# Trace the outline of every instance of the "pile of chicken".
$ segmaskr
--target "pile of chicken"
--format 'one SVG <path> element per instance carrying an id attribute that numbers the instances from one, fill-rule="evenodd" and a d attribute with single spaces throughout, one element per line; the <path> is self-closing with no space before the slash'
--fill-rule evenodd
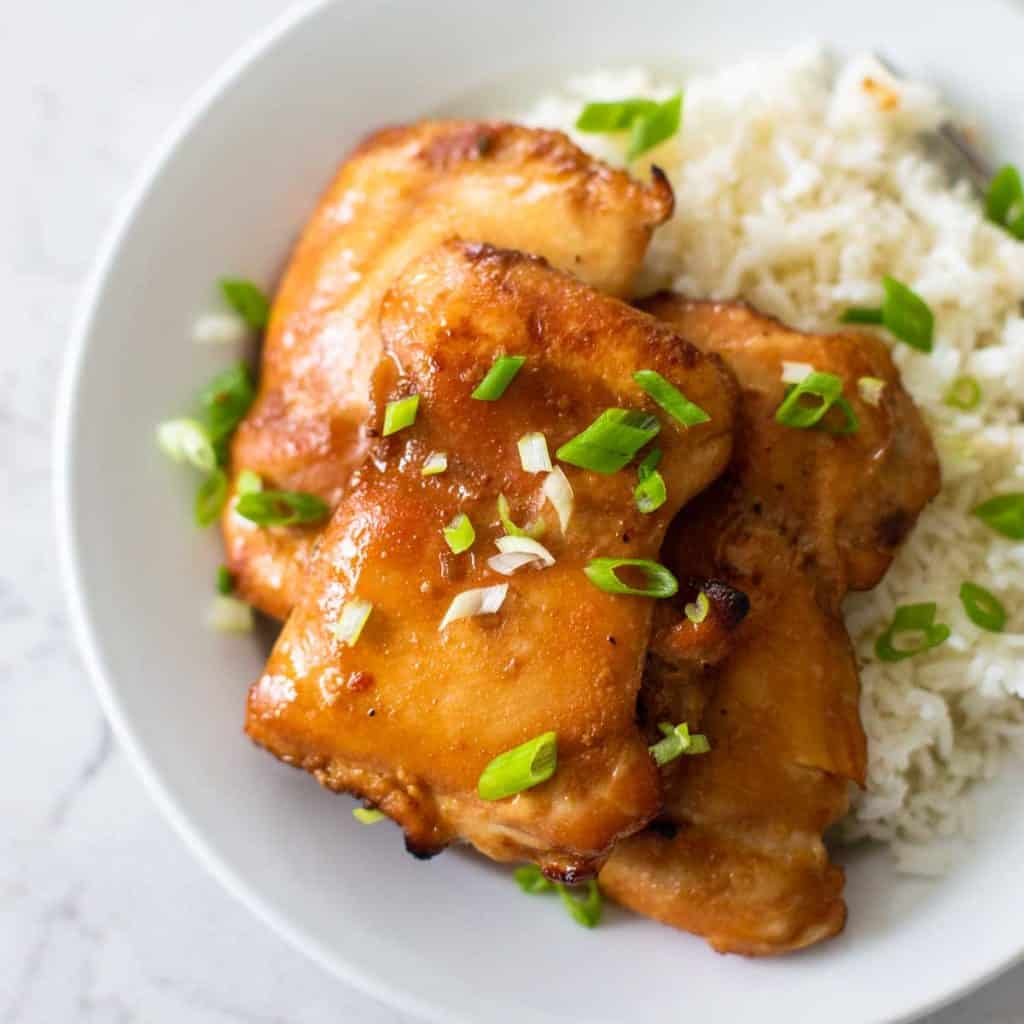
<path id="1" fill-rule="evenodd" d="M 772 955 L 835 935 L 844 926 L 843 871 L 829 861 L 822 832 L 845 812 L 849 783 L 863 783 L 867 750 L 858 712 L 858 671 L 840 612 L 845 593 L 877 584 L 939 480 L 928 434 L 882 342 L 866 334 L 811 335 L 794 331 L 742 304 L 703 302 L 665 293 L 635 303 L 631 288 L 652 233 L 673 211 L 672 189 L 658 172 L 648 186 L 587 156 L 561 134 L 496 122 L 437 122 L 379 131 L 347 159 L 300 239 L 276 298 L 263 352 L 260 395 L 232 443 L 232 475 L 255 470 L 269 488 L 316 493 L 334 509 L 325 527 L 260 528 L 227 506 L 223 520 L 229 564 L 244 599 L 285 624 L 264 672 L 249 694 L 246 729 L 252 740 L 332 789 L 357 795 L 399 823 L 410 851 L 423 857 L 463 840 L 495 860 L 535 862 L 549 878 L 575 883 L 597 877 L 605 894 L 642 913 L 704 937 L 719 951 Z M 661 413 L 660 446 L 667 501 L 648 515 L 636 508 L 636 465 L 609 476 L 563 465 L 574 498 L 568 523 L 521 463 L 515 442 L 527 432 L 543 432 L 553 452 L 611 407 L 661 412 L 632 375 L 653 368 L 708 416 L 691 427 Z M 843 377 L 860 427 L 852 435 L 786 427 L 774 418 L 786 393 L 783 362 L 800 362 Z M 503 800 L 481 800 L 477 780 L 494 757 L 550 730 L 557 734 L 558 768 L 549 780 Z M 593 585 L 582 568 L 604 556 L 660 560 L 681 582 L 669 600 L 609 593 Z M 499 577 L 487 565 L 503 530 L 495 507 L 504 494 L 516 522 L 541 519 L 553 565 Z M 657 766 L 649 753 L 664 721 L 706 734 L 710 751 Z M 510 588 L 499 611 L 438 626 L 456 593 L 503 581 Z M 476 401 L 470 394 L 502 353 L 527 359 L 500 401 Z M 357 645 L 340 643 L 332 626 L 355 593 L 374 608 Z M 419 413 L 411 428 L 383 437 L 385 403 L 418 393 Z M 478 533 L 472 550 L 453 555 L 441 530 L 458 513 L 467 513 Z M 886 382 L 876 405 L 859 398 L 854 382 L 866 375 Z M 447 452 L 447 471 L 424 476 L 423 461 L 433 451 Z M 702 593 L 706 615 L 685 614 Z"/>

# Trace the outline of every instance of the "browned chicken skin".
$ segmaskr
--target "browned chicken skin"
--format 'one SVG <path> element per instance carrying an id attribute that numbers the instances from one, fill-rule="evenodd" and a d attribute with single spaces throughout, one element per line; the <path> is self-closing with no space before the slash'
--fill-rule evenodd
<path id="1" fill-rule="evenodd" d="M 672 213 L 672 192 L 660 174 L 646 187 L 586 155 L 561 134 L 496 122 L 450 121 L 388 129 L 372 135 L 346 160 L 302 235 L 276 297 L 263 350 L 259 398 L 234 437 L 231 475 L 247 468 L 260 474 L 269 488 L 313 492 L 335 506 L 368 447 L 363 427 L 367 411 L 370 375 L 380 356 L 378 317 L 381 298 L 404 266 L 442 240 L 456 236 L 538 254 L 599 290 L 625 296 L 644 254 L 652 230 Z M 229 513 L 223 521 L 228 560 L 242 597 L 268 614 L 283 620 L 293 605 L 319 531 L 313 527 L 260 530 Z"/>
<path id="2" fill-rule="evenodd" d="M 665 529 L 679 508 L 725 468 L 730 448 L 735 387 L 717 357 L 705 357 L 664 324 L 526 255 L 450 241 L 411 266 L 384 300 L 380 325 L 387 353 L 373 377 L 371 422 L 380 427 L 383 403 L 414 392 L 421 396 L 415 425 L 374 443 L 314 553 L 308 583 L 250 697 L 246 731 L 282 759 L 312 771 L 327 786 L 363 796 L 401 824 L 411 850 L 428 854 L 461 837 L 497 860 L 536 860 L 551 876 L 578 880 L 593 875 L 616 841 L 640 828 L 660 810 L 659 778 L 636 720 L 636 701 L 651 624 L 652 600 L 603 592 L 588 580 L 582 568 L 596 556 L 657 558 Z M 523 471 L 516 440 L 532 430 L 544 432 L 552 453 L 609 407 L 659 411 L 631 377 L 638 368 L 655 369 L 707 412 L 711 421 L 687 429 L 663 413 L 658 441 L 669 500 L 653 514 L 641 515 L 634 502 L 635 471 L 606 476 L 566 466 L 576 505 L 566 534 L 540 492 L 544 476 Z M 549 781 L 510 798 L 488 803 L 477 796 L 478 777 L 493 757 L 551 729 L 558 734 L 558 769 Z M 495 501 L 503 492 L 520 524 L 541 515 L 554 565 L 501 577 L 485 564 L 501 534 Z M 506 582 L 509 590 L 499 613 L 456 621 L 438 631 L 447 607 L 460 591 Z M 528 358 L 500 401 L 474 401 L 471 392 L 500 353 Z M 342 604 L 354 595 L 373 602 L 373 612 L 356 647 L 344 647 L 329 632 Z M 468 515 L 477 533 L 472 550 L 454 556 L 445 545 L 441 528 L 460 512 Z M 423 478 L 422 461 L 434 449 L 448 452 L 448 471 Z"/>
<path id="3" fill-rule="evenodd" d="M 743 305 L 696 302 L 665 294 L 642 304 L 705 352 L 720 353 L 739 380 L 741 395 L 733 460 L 725 476 L 684 511 L 670 533 L 662 558 L 679 576 L 718 579 L 748 595 L 751 609 L 724 646 L 713 630 L 709 643 L 687 642 L 686 631 L 702 629 L 684 621 L 657 629 L 642 697 L 652 737 L 657 720 L 682 721 L 700 715 L 712 752 L 672 762 L 665 770 L 666 810 L 658 826 L 621 843 L 601 874 L 601 886 L 618 901 L 649 916 L 706 937 L 717 950 L 762 956 L 802 947 L 839 932 L 845 920 L 842 870 L 830 863 L 820 836 L 847 808 L 847 781 L 863 782 L 867 750 L 859 719 L 857 666 L 841 618 L 840 604 L 847 589 L 868 589 L 882 577 L 903 537 L 939 486 L 938 466 L 930 438 L 881 341 L 865 334 L 818 336 L 795 332 Z M 782 361 L 802 362 L 842 377 L 861 429 L 849 437 L 777 425 L 773 415 L 783 398 Z M 877 408 L 860 399 L 856 381 L 866 375 L 886 382 Z"/>

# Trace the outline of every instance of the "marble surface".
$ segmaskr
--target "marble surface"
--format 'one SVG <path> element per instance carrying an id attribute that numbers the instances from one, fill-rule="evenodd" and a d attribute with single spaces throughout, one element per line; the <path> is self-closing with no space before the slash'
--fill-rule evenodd
<path id="1" fill-rule="evenodd" d="M 412 1019 L 382 1006 L 327 975 L 278 939 L 216 885 L 159 815 L 102 717 L 72 643 L 54 560 L 50 479 L 51 440 L 56 382 L 75 300 L 114 209 L 147 153 L 184 102 L 252 31 L 287 7 L 284 0 L 48 0 L 28 3 L 0 3 L 0 97 L 5 139 L 0 167 L 0 303 L 7 326 L 0 347 L 0 483 L 6 500 L 0 544 L 0 688 L 4 741 L 0 746 L 0 1019 L 6 1024 L 169 1022 L 188 1024 L 355 1021 L 371 1024 L 412 1024 Z M 931 1024 L 1023 1024 L 1023 967 L 931 1019 Z"/>

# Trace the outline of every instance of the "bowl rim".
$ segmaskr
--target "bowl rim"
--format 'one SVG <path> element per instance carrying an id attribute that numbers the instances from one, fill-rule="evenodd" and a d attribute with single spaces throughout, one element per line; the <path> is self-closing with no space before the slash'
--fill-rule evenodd
<path id="1" fill-rule="evenodd" d="M 266 901 L 211 844 L 184 806 L 180 805 L 125 714 L 103 658 L 91 615 L 80 565 L 75 513 L 71 498 L 72 480 L 73 431 L 78 411 L 80 379 L 97 310 L 112 275 L 125 236 L 169 160 L 223 92 L 241 80 L 249 68 L 302 25 L 339 0 L 295 0 L 291 5 L 246 39 L 186 101 L 142 163 L 103 236 L 95 259 L 79 293 L 62 362 L 56 399 L 51 487 L 53 496 L 58 568 L 74 640 L 103 712 L 150 796 L 197 861 L 236 899 L 291 946 L 361 994 L 400 1011 L 437 1024 L 476 1024 L 460 1012 L 427 1000 L 391 983 L 385 976 L 356 965 L 304 931 Z M 973 993 L 1024 960 L 1024 943 L 972 978 L 961 978 L 895 1017 L 877 1017 L 878 1024 L 909 1024 Z M 1020 14 L 1020 9 L 1008 0 L 998 2 Z M 350 5 L 365 0 L 343 0 Z"/>

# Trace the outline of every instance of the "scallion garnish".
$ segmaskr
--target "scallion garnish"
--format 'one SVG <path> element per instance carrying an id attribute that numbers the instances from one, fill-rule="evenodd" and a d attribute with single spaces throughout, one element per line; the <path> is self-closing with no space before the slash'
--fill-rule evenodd
<path id="1" fill-rule="evenodd" d="M 218 594 L 228 596 L 234 591 L 235 582 L 232 574 L 226 565 L 221 565 L 218 569 L 216 580 L 216 587 Z"/>
<path id="2" fill-rule="evenodd" d="M 244 602 L 232 596 L 226 595 L 218 595 L 213 598 L 207 617 L 207 624 L 214 630 L 220 632 L 248 632 L 252 630 L 254 623 L 252 608 Z"/>
<path id="3" fill-rule="evenodd" d="M 496 613 L 503 604 L 508 592 L 508 583 L 493 586 L 468 590 L 456 595 L 449 607 L 438 628 L 441 632 L 454 621 L 475 616 Z"/>
<path id="4" fill-rule="evenodd" d="M 518 448 L 521 464 L 525 472 L 533 473 L 553 471 L 545 435 L 539 432 L 532 432 L 521 437 L 518 442 Z"/>
<path id="5" fill-rule="evenodd" d="M 1024 541 L 1024 492 L 998 495 L 973 508 L 972 513 L 995 531 L 1011 539 Z"/>
<path id="6" fill-rule="evenodd" d="M 210 312 L 198 316 L 192 327 L 192 340 L 198 344 L 211 345 L 237 345 L 245 341 L 248 335 L 248 326 L 244 319 L 234 312 Z"/>
<path id="7" fill-rule="evenodd" d="M 985 212 L 988 219 L 1002 227 L 1019 240 L 1024 240 L 1024 191 L 1020 173 L 1017 168 L 1011 165 L 1004 165 L 992 178 L 986 198 Z"/>
<path id="8" fill-rule="evenodd" d="M 419 402 L 419 395 L 415 394 L 410 396 L 386 403 L 382 436 L 389 436 L 413 425 L 416 419 Z"/>
<path id="9" fill-rule="evenodd" d="M 600 589 L 609 593 L 660 598 L 670 597 L 678 591 L 678 582 L 672 573 L 665 567 L 653 561 L 644 559 L 608 558 L 593 558 L 583 570 L 592 583 Z M 625 583 L 616 575 L 616 570 L 628 567 L 638 570 L 645 578 L 646 585 L 638 588 Z"/>
<path id="10" fill-rule="evenodd" d="M 538 785 L 551 778 L 557 768 L 557 737 L 554 731 L 543 734 L 499 755 L 490 762 L 481 775 L 478 782 L 478 794 L 482 800 L 493 801 L 514 795 Z"/>
<path id="11" fill-rule="evenodd" d="M 630 162 L 677 133 L 681 122 L 682 93 L 677 93 L 664 102 L 635 98 L 612 102 L 587 103 L 575 124 L 578 131 L 591 133 L 610 133 L 630 131 L 631 136 L 626 158 Z"/>
<path id="12" fill-rule="evenodd" d="M 933 346 L 934 316 L 931 310 L 921 297 L 906 285 L 887 275 L 883 279 L 883 302 L 880 308 L 851 307 L 842 314 L 840 322 L 852 324 L 878 324 L 884 326 L 896 337 L 920 351 L 931 352 Z"/>
<path id="13" fill-rule="evenodd" d="M 618 101 L 593 102 L 586 105 L 577 120 L 575 126 L 578 131 L 589 133 L 610 133 L 628 130 L 636 119 L 651 115 L 658 107 L 657 101 L 645 98 L 631 98 Z"/>
<path id="14" fill-rule="evenodd" d="M 966 613 L 973 623 L 981 628 L 993 632 L 1003 632 L 1007 618 L 1007 612 L 1001 602 L 987 589 L 971 582 L 965 582 L 960 586 L 959 595 Z"/>
<path id="15" fill-rule="evenodd" d="M 519 536 L 506 536 L 497 539 L 495 543 L 499 550 L 499 555 L 493 556 L 488 560 L 488 566 L 503 575 L 510 575 L 530 564 L 539 563 L 541 568 L 548 567 L 554 564 L 555 560 L 547 548 L 532 538 Z"/>
<path id="16" fill-rule="evenodd" d="M 538 865 L 530 864 L 521 866 L 515 869 L 513 876 L 522 891 L 531 894 L 537 894 L 555 889 L 555 884 L 544 876 Z"/>
<path id="17" fill-rule="evenodd" d="M 246 322 L 254 330 L 263 330 L 268 323 L 270 306 L 266 294 L 255 284 L 249 280 L 230 278 L 222 278 L 218 284 L 227 302 Z"/>
<path id="18" fill-rule="evenodd" d="M 353 598 L 343 604 L 337 621 L 328 627 L 336 639 L 347 646 L 352 647 L 357 643 L 373 609 L 372 603 L 364 599 L 358 598 Z"/>
<path id="19" fill-rule="evenodd" d="M 886 385 L 883 379 L 869 376 L 865 376 L 858 379 L 858 391 L 862 400 L 867 404 L 875 407 L 879 406 L 882 394 Z"/>
<path id="20" fill-rule="evenodd" d="M 635 372 L 633 376 L 636 383 L 653 398 L 656 403 L 682 424 L 690 426 L 709 421 L 710 417 L 703 409 L 688 399 L 657 371 L 646 369 Z"/>
<path id="21" fill-rule="evenodd" d="M 247 364 L 239 363 L 215 377 L 200 394 L 200 400 L 205 409 L 209 436 L 214 443 L 228 437 L 236 428 L 248 411 L 257 391 Z"/>
<path id="22" fill-rule="evenodd" d="M 459 513 L 453 519 L 443 530 L 444 538 L 450 549 L 455 554 L 459 554 L 468 550 L 474 543 L 476 536 L 473 525 L 466 513 Z"/>
<path id="23" fill-rule="evenodd" d="M 574 492 L 564 472 L 560 467 L 556 466 L 546 478 L 542 487 L 542 494 L 552 505 L 558 517 L 561 531 L 565 536 L 574 508 Z"/>
<path id="24" fill-rule="evenodd" d="M 524 527 L 520 527 L 512 520 L 509 502 L 504 494 L 500 494 L 497 501 L 497 508 L 499 519 L 504 530 L 509 536 L 518 537 L 527 537 L 535 539 L 542 537 L 546 529 L 546 523 L 539 517 Z"/>
<path id="25" fill-rule="evenodd" d="M 703 590 L 698 593 L 694 603 L 687 603 L 684 607 L 684 613 L 686 617 L 690 622 L 698 625 L 705 621 L 710 609 L 710 602 L 706 594 Z"/>
<path id="26" fill-rule="evenodd" d="M 775 418 L 778 423 L 798 429 L 806 429 L 817 425 L 842 396 L 842 379 L 835 374 L 816 371 L 807 375 L 791 389 L 776 411 Z M 807 405 L 804 401 L 809 398 L 819 400 L 812 405 Z"/>
<path id="27" fill-rule="evenodd" d="M 813 365 L 804 362 L 790 361 L 783 361 L 781 377 L 784 383 L 791 384 L 797 384 L 814 371 Z"/>
<path id="28" fill-rule="evenodd" d="M 559 448 L 556 454 L 561 461 L 603 474 L 611 474 L 620 470 L 633 459 L 636 453 L 658 434 L 660 425 L 656 417 L 642 412 L 617 408 L 606 410 L 588 427 Z"/>
<path id="29" fill-rule="evenodd" d="M 261 526 L 270 527 L 288 526 L 320 522 L 328 516 L 330 511 L 328 504 L 316 495 L 300 492 L 268 490 L 241 494 L 234 507 L 237 514 Z"/>
<path id="30" fill-rule="evenodd" d="M 584 900 L 578 900 L 567 886 L 559 885 L 558 890 L 562 903 L 576 922 L 586 928 L 595 928 L 599 923 L 601 918 L 603 902 L 601 893 L 595 880 L 590 880 L 587 884 L 587 892 Z"/>
<path id="31" fill-rule="evenodd" d="M 951 631 L 947 625 L 935 622 L 937 606 L 934 602 L 899 606 L 896 610 L 892 623 L 876 640 L 875 652 L 880 661 L 895 662 L 908 658 L 940 645 L 949 637 Z"/>
<path id="32" fill-rule="evenodd" d="M 359 807 L 353 809 L 352 814 L 354 819 L 364 825 L 371 825 L 385 819 L 386 815 L 378 809 Z"/>
<path id="33" fill-rule="evenodd" d="M 976 377 L 963 375 L 956 377 L 951 383 L 943 398 L 946 405 L 966 411 L 971 411 L 979 405 L 982 394 L 980 385 Z"/>
<path id="34" fill-rule="evenodd" d="M 706 753 L 710 750 L 710 743 L 703 734 L 691 734 L 685 721 L 675 726 L 663 721 L 658 727 L 664 738 L 649 747 L 649 751 L 657 766 L 661 767 L 684 754 L 695 755 Z"/>
<path id="35" fill-rule="evenodd" d="M 447 453 L 439 451 L 428 454 L 422 465 L 421 472 L 421 476 L 431 476 L 443 473 L 448 469 L 448 462 Z"/>
<path id="36" fill-rule="evenodd" d="M 206 478 L 197 490 L 194 502 L 194 518 L 197 525 L 201 527 L 206 527 L 212 524 L 219 516 L 227 499 L 229 484 L 226 473 L 220 469 L 216 469 Z"/>
<path id="37" fill-rule="evenodd" d="M 211 437 L 205 427 L 196 420 L 187 417 L 162 422 L 157 429 L 157 442 L 162 451 L 176 461 L 188 463 L 205 472 L 211 472 L 217 467 L 217 458 Z"/>
<path id="38" fill-rule="evenodd" d="M 478 400 L 489 401 L 499 400 L 504 393 L 525 362 L 526 356 L 503 356 L 496 359 L 483 379 L 472 392 L 471 397 Z"/>
<path id="39" fill-rule="evenodd" d="M 641 476 L 634 490 L 634 496 L 638 510 L 644 514 L 649 514 L 655 511 L 663 505 L 667 498 L 666 486 L 662 476 L 657 470 L 653 469 Z"/>
<path id="40" fill-rule="evenodd" d="M 256 493 L 262 491 L 263 485 L 262 479 L 258 474 L 251 470 L 243 469 L 238 474 L 235 487 L 238 495 L 242 495 L 252 493 Z"/>

